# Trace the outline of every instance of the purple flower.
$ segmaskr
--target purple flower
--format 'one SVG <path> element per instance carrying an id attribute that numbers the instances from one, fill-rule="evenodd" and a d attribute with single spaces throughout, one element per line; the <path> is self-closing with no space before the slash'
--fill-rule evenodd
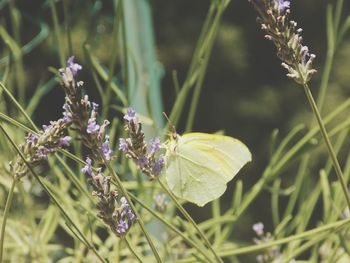
<path id="1" fill-rule="evenodd" d="M 84 172 L 84 175 L 92 176 L 92 161 L 88 156 L 86 159 L 86 164 L 81 170 L 83 174 Z"/>
<path id="2" fill-rule="evenodd" d="M 255 224 L 252 227 L 253 231 L 259 236 L 262 236 L 264 233 L 264 227 L 263 223 L 259 222 Z"/>
<path id="3" fill-rule="evenodd" d="M 58 142 L 59 147 L 69 147 L 71 139 L 73 139 L 69 136 L 64 136 L 66 137 L 60 138 L 59 143 Z"/>
<path id="4" fill-rule="evenodd" d="M 52 127 L 51 123 L 50 125 L 42 125 L 43 130 L 46 131 L 52 128 Z"/>
<path id="5" fill-rule="evenodd" d="M 76 63 L 74 63 L 74 56 L 72 56 L 68 58 L 67 63 L 68 68 L 70 69 L 74 77 L 75 76 L 76 76 L 78 71 L 82 69 L 82 66 L 80 64 Z"/>
<path id="6" fill-rule="evenodd" d="M 92 105 L 93 111 L 97 112 L 99 107 L 99 104 L 98 104 L 94 102 L 92 102 Z"/>
<path id="7" fill-rule="evenodd" d="M 129 207 L 129 205 L 127 200 L 123 195 L 120 199 L 121 205 L 121 207 L 123 210 Z"/>
<path id="8" fill-rule="evenodd" d="M 70 108 L 68 104 L 66 103 L 65 103 L 62 108 L 64 109 L 63 116 L 64 123 L 65 121 L 66 123 L 71 121 L 72 120 L 71 115 L 70 111 L 69 113 Z"/>
<path id="9" fill-rule="evenodd" d="M 48 156 L 51 152 L 51 150 L 43 146 L 40 146 L 36 153 L 37 157 L 40 159 L 47 159 Z"/>
<path id="10" fill-rule="evenodd" d="M 92 134 L 97 133 L 99 131 L 100 127 L 96 122 L 96 119 L 94 118 L 90 118 L 88 121 L 87 129 L 87 133 Z"/>
<path id="11" fill-rule="evenodd" d="M 26 138 L 27 143 L 31 144 L 35 143 L 36 139 L 37 141 L 37 136 L 32 133 L 28 133 L 27 137 Z"/>
<path id="12" fill-rule="evenodd" d="M 278 8 L 281 13 L 285 11 L 286 9 L 290 8 L 290 1 L 284 0 L 277 0 L 278 6 Z"/>
<path id="13" fill-rule="evenodd" d="M 164 166 L 165 163 L 165 159 L 162 155 L 157 162 L 156 160 L 152 168 L 152 174 L 156 176 L 160 174 Z"/>
<path id="14" fill-rule="evenodd" d="M 109 161 L 110 159 L 111 161 L 111 156 L 112 152 L 110 148 L 109 141 L 109 137 L 107 134 L 106 137 L 105 141 L 102 145 L 101 147 L 101 151 L 105 159 Z"/>
<path id="15" fill-rule="evenodd" d="M 67 123 L 72 121 L 71 114 L 72 113 L 64 112 L 63 113 L 63 120 L 66 124 Z"/>
<path id="16" fill-rule="evenodd" d="M 125 114 L 124 119 L 129 122 L 132 123 L 136 124 L 137 122 L 138 124 L 138 116 L 137 118 L 136 113 L 130 106 L 127 110 L 127 114 Z"/>
<path id="17" fill-rule="evenodd" d="M 135 222 L 136 218 L 136 217 L 129 205 L 129 204 L 126 198 L 123 195 L 120 200 L 121 204 L 122 214 L 126 215 L 128 219 L 131 224 Z"/>
<path id="18" fill-rule="evenodd" d="M 119 141 L 119 150 L 123 151 L 124 153 L 128 152 L 129 148 L 128 144 L 126 139 L 122 138 L 120 138 Z"/>
<path id="19" fill-rule="evenodd" d="M 119 220 L 116 230 L 117 233 L 122 235 L 126 233 L 128 231 L 129 227 L 127 222 L 121 219 L 122 220 Z"/>
<path id="20" fill-rule="evenodd" d="M 127 209 L 126 214 L 128 219 L 131 224 L 135 222 L 136 221 L 136 217 L 131 208 L 129 206 L 129 209 Z"/>
<path id="21" fill-rule="evenodd" d="M 144 168 L 148 163 L 149 162 L 147 157 L 145 156 L 140 156 L 138 159 L 138 163 L 140 167 L 140 168 Z"/>
<path id="22" fill-rule="evenodd" d="M 150 141 L 151 153 L 155 153 L 158 152 L 161 147 L 160 139 L 157 137 L 155 138 Z"/>

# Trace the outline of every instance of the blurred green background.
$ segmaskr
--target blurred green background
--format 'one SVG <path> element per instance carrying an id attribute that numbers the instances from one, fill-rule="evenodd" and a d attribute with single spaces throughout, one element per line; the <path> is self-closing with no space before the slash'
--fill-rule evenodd
<path id="1" fill-rule="evenodd" d="M 244 180 L 244 186 L 246 190 L 260 177 L 269 157 L 269 145 L 271 134 L 276 127 L 282 136 L 298 123 L 305 123 L 310 126 L 315 124 L 302 89 L 286 77 L 286 73 L 276 55 L 274 45 L 265 39 L 256 21 L 256 12 L 246 0 L 232 0 L 223 16 L 210 59 L 193 128 L 193 130 L 203 132 L 215 132 L 220 130 L 245 142 L 253 153 L 253 162 L 243 170 L 238 177 Z M 197 0 L 149 0 L 152 11 L 156 49 L 161 75 L 161 89 L 165 113 L 170 113 L 176 94 L 171 71 L 176 70 L 180 83 L 185 79 L 189 64 L 211 1 Z M 27 97 L 30 98 L 40 83 L 48 80 L 53 75 L 48 70 L 48 66 L 60 67 L 57 49 L 64 41 L 57 43 L 52 32 L 53 23 L 48 1 L 13 1 L 21 16 L 19 41 L 24 44 L 33 39 L 38 33 L 40 23 L 45 23 L 50 29 L 36 47 L 23 57 L 25 76 L 24 83 Z M 83 44 L 89 42 L 101 64 L 109 65 L 111 52 L 114 48 L 112 38 L 113 16 L 113 6 L 111 1 L 78 1 L 67 1 L 72 38 L 73 55 L 77 56 L 77 61 L 85 66 L 88 63 L 84 55 Z M 304 42 L 317 57 L 315 61 L 316 69 L 322 74 L 326 51 L 325 10 L 327 2 L 318 0 L 296 1 L 292 2 L 292 17 L 303 30 Z M 350 43 L 348 35 L 343 44 L 339 47 L 331 77 L 329 91 L 323 112 L 327 112 L 350 94 Z M 47 92 L 32 116 L 37 125 L 61 117 L 61 106 L 64 100 L 63 92 L 55 83 Z M 234 236 L 250 241 L 253 235 L 251 225 L 257 221 L 270 222 L 270 208 L 269 195 L 266 191 L 249 209 L 241 221 L 248 224 L 236 231 Z M 0 1 L 1 23 L 10 33 L 14 22 L 10 19 L 7 1 Z M 98 94 L 93 86 L 92 76 L 84 69 L 80 77 L 87 85 L 88 92 L 95 101 L 99 101 Z M 317 96 L 321 74 L 317 74 L 311 84 L 312 92 Z M 192 213 L 199 215 L 198 219 L 207 217 L 205 210 L 191 206 Z M 187 107 L 177 129 L 180 134 L 185 126 Z M 60 22 L 64 21 L 62 6 L 57 4 L 58 17 Z M 229 191 L 225 194 L 227 202 L 230 198 L 234 183 L 229 183 Z M 122 76 L 121 68 L 117 66 L 115 70 L 117 79 Z M 345 1 L 344 11 L 349 14 L 350 6 L 349 1 Z M 6 50 L 5 44 L 1 42 L 1 50 Z"/>

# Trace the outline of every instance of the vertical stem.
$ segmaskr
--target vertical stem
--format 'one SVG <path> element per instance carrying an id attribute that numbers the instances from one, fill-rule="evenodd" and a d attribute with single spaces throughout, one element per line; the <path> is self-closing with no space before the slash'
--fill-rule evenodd
<path id="1" fill-rule="evenodd" d="M 138 262 L 142 263 L 143 262 L 140 257 L 133 248 L 129 241 L 128 240 L 126 236 L 124 239 L 123 237 L 123 239 L 131 252 L 138 261 Z"/>
<path id="2" fill-rule="evenodd" d="M 11 186 L 6 202 L 4 211 L 2 224 L 1 228 L 0 241 L 0 262 L 3 262 L 3 249 L 5 234 L 6 223 L 8 215 L 8 214 L 12 201 L 14 189 L 16 184 L 16 180 L 14 179 Z"/>
<path id="3" fill-rule="evenodd" d="M 163 183 L 158 177 L 157 180 L 160 185 L 169 195 L 174 202 L 176 206 L 183 215 L 194 227 L 197 231 L 199 235 L 203 240 L 207 246 L 211 251 L 215 257 L 218 262 L 223 263 L 222 259 L 219 256 L 215 251 L 214 249 L 207 238 L 202 231 L 195 222 L 185 209 L 182 206 L 174 195 Z"/>
<path id="4" fill-rule="evenodd" d="M 61 36 L 60 27 L 58 19 L 57 9 L 56 8 L 55 2 L 54 0 L 50 0 L 50 6 L 52 15 L 54 31 L 54 35 L 58 50 L 61 67 L 64 67 L 65 64 L 64 45 L 63 45 Z"/>
<path id="5" fill-rule="evenodd" d="M 73 49 L 72 38 L 70 26 L 70 19 L 68 9 L 68 1 L 66 0 L 64 0 L 63 3 L 64 21 L 65 27 L 67 34 L 68 53 L 69 56 L 71 56 L 73 55 Z"/>
<path id="6" fill-rule="evenodd" d="M 338 179 L 339 180 L 346 199 L 348 206 L 350 210 L 350 198 L 349 194 L 340 166 L 333 148 L 329 138 L 325 127 L 319 112 L 316 104 L 314 100 L 311 92 L 306 82 L 303 86 L 308 100 L 311 107 L 319 125 L 322 135 L 326 143 L 327 148 L 333 163 Z"/>

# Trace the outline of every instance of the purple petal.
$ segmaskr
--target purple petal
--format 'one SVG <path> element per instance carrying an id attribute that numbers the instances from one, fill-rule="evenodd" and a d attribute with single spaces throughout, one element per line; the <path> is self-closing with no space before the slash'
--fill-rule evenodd
<path id="1" fill-rule="evenodd" d="M 68 68 L 70 69 L 74 77 L 75 76 L 76 76 L 78 71 L 82 69 L 82 66 L 80 64 L 76 63 L 74 63 L 74 56 L 72 56 L 68 58 L 67 63 Z"/>

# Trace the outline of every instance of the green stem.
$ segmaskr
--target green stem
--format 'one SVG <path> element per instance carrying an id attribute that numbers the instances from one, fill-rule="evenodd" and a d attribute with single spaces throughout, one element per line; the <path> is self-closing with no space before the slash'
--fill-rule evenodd
<path id="1" fill-rule="evenodd" d="M 35 124 L 34 123 L 23 108 L 19 103 L 14 97 L 8 89 L 0 82 L 0 86 L 7 95 L 18 110 L 22 113 L 25 118 L 36 132 L 38 132 L 38 130 Z"/>
<path id="2" fill-rule="evenodd" d="M 233 249 L 230 251 L 225 251 L 219 254 L 230 256 L 235 255 L 247 254 L 248 253 L 257 252 L 271 247 L 280 245 L 291 242 L 296 240 L 305 239 L 313 236 L 317 236 L 317 235 L 326 231 L 333 230 L 333 232 L 339 231 L 342 227 L 350 223 L 350 219 L 346 219 L 344 220 L 343 220 L 332 223 L 319 227 L 313 229 L 299 234 L 294 235 L 284 238 L 270 242 L 237 249 Z"/>
<path id="3" fill-rule="evenodd" d="M 173 231 L 178 235 L 183 238 L 183 240 L 193 247 L 197 249 L 208 261 L 213 262 L 214 262 L 211 258 L 207 253 L 207 251 L 203 250 L 199 245 L 190 239 L 185 235 L 177 228 L 173 225 L 167 220 L 166 221 L 165 217 L 160 215 L 153 210 L 155 209 L 151 209 L 135 196 L 133 194 L 129 193 L 129 194 L 133 200 L 139 204 L 142 207 L 147 210 L 150 214 L 156 218 Z"/>
<path id="4" fill-rule="evenodd" d="M 132 246 L 126 237 L 124 238 L 123 239 L 131 252 L 137 260 L 141 263 L 143 262 L 141 258 L 140 257 L 133 248 Z"/>
<path id="5" fill-rule="evenodd" d="M 273 241 L 245 247 L 238 248 L 230 247 L 224 248 L 219 251 L 220 256 L 227 257 L 245 254 L 255 253 L 273 247 L 278 246 L 298 240 L 305 239 L 309 238 L 310 239 L 314 236 L 317 238 L 318 235 L 326 231 L 332 231 L 333 234 L 338 231 L 339 231 L 344 227 L 350 223 L 350 219 L 341 220 L 336 222 L 324 225 L 302 233 L 283 238 Z M 193 258 L 185 258 L 187 259 L 177 261 L 178 263 L 193 262 Z M 325 238 L 327 238 L 328 236 L 325 235 Z"/>
<path id="6" fill-rule="evenodd" d="M 211 27 L 206 36 L 205 43 L 207 43 L 205 51 L 203 55 L 203 60 L 201 63 L 201 70 L 198 75 L 196 82 L 189 112 L 187 120 L 186 128 L 186 132 L 190 132 L 192 129 L 194 121 L 196 111 L 198 107 L 199 100 L 204 81 L 205 75 L 213 45 L 218 30 L 222 15 L 226 6 L 227 6 L 227 2 L 222 2 L 222 5 L 217 7 L 217 12 Z"/>
<path id="7" fill-rule="evenodd" d="M 65 65 L 65 54 L 63 49 L 64 47 L 62 40 L 63 39 L 61 36 L 60 27 L 58 19 L 57 9 L 56 8 L 55 2 L 54 0 L 50 0 L 50 5 L 52 16 L 54 31 L 54 37 L 57 44 L 56 47 L 57 45 L 61 67 L 64 67 Z"/>
<path id="8" fill-rule="evenodd" d="M 66 0 L 64 0 L 63 3 L 64 21 L 66 31 L 67 35 L 68 52 L 69 56 L 72 56 L 73 54 L 73 50 L 72 37 L 70 25 L 70 19 L 68 9 L 69 9 L 68 5 L 68 1 Z"/>
<path id="9" fill-rule="evenodd" d="M 311 107 L 318 123 L 320 128 L 321 133 L 325 141 L 326 145 L 334 166 L 338 180 L 339 180 L 346 199 L 348 206 L 350 210 L 350 198 L 348 190 L 338 161 L 332 145 L 329 138 L 324 124 L 319 112 L 316 104 L 314 100 L 311 92 L 306 82 L 303 86 L 308 100 Z"/>
<path id="10" fill-rule="evenodd" d="M 153 242 L 146 229 L 142 219 L 141 218 L 132 202 L 130 197 L 127 191 L 123 185 L 120 179 L 112 167 L 110 163 L 105 160 L 104 159 L 102 155 L 100 155 L 101 159 L 105 161 L 104 162 L 108 170 L 115 180 L 121 192 L 126 199 L 135 215 L 137 219 L 138 220 L 136 220 L 140 227 L 156 259 L 158 263 L 163 263 L 163 262 L 160 257 Z"/>
<path id="11" fill-rule="evenodd" d="M 207 246 L 211 251 L 215 257 L 217 261 L 223 263 L 222 259 L 221 259 L 212 246 L 207 238 L 204 234 L 199 227 L 188 213 L 178 201 L 176 197 L 163 183 L 158 177 L 157 180 L 160 185 L 168 194 L 172 200 L 175 204 L 177 208 L 183 215 L 194 227 L 197 231 L 199 235 L 203 240 Z"/>
<path id="12" fill-rule="evenodd" d="M 3 262 L 3 249 L 5 234 L 6 223 L 8 215 L 9 210 L 12 202 L 13 194 L 17 180 L 13 180 L 11 187 L 9 191 L 5 206 L 3 217 L 2 226 L 1 226 L 0 245 L 0 262 Z"/>

